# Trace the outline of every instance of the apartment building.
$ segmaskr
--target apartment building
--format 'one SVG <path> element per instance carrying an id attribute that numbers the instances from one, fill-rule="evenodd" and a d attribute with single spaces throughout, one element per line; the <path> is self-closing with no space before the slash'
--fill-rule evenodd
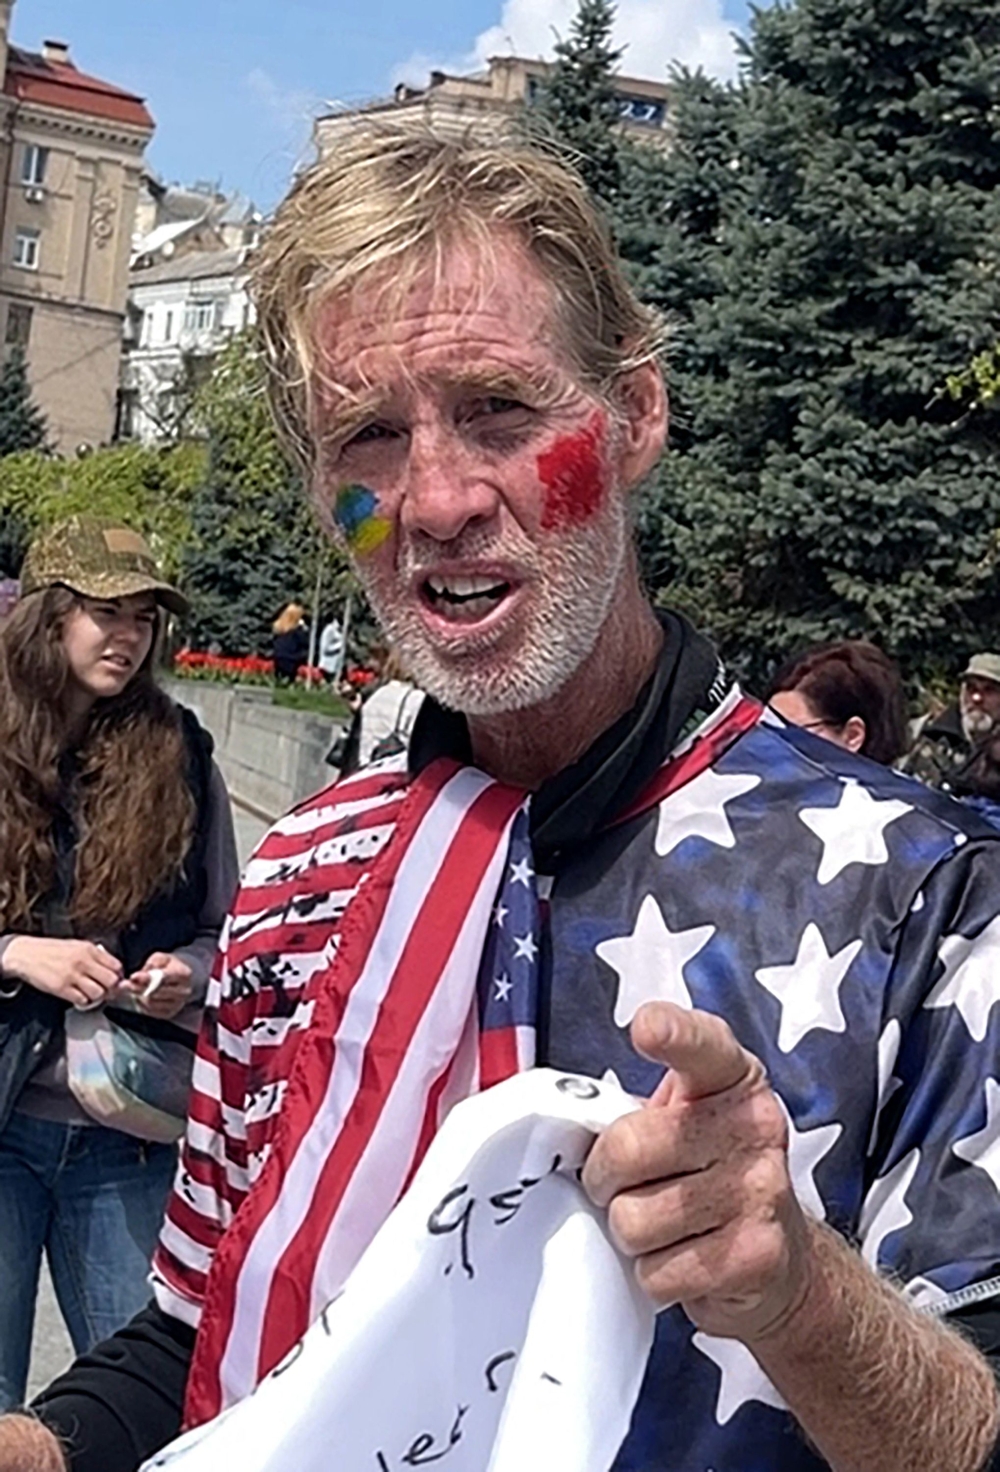
<path id="1" fill-rule="evenodd" d="M 133 272 L 122 367 L 122 389 L 118 436 L 148 443 L 167 442 L 198 431 L 193 414 L 196 392 L 211 372 L 217 355 L 231 336 L 254 320 L 247 289 L 247 246 L 174 254 Z"/>
<path id="2" fill-rule="evenodd" d="M 65 455 L 110 441 L 115 428 L 120 358 L 134 218 L 145 149 L 155 125 L 141 97 L 78 70 L 65 43 L 46 41 L 38 53 L 10 45 L 9 33 L 13 0 L 0 1 L 0 344 L 24 346 L 34 398 L 46 416 L 52 445 Z"/>
<path id="3" fill-rule="evenodd" d="M 211 185 L 165 186 L 152 176 L 143 178 L 133 249 L 122 367 L 118 438 L 136 438 L 145 443 L 163 442 L 198 431 L 193 414 L 196 391 L 210 373 L 217 355 L 232 335 L 254 320 L 247 288 L 247 260 L 259 234 L 262 216 L 251 201 L 238 194 L 227 196 Z"/>
<path id="4" fill-rule="evenodd" d="M 315 127 L 316 142 L 321 153 L 333 148 L 340 133 L 360 116 L 413 117 L 438 127 L 460 130 L 485 114 L 509 113 L 532 104 L 553 64 L 542 60 L 510 56 L 489 58 L 486 71 L 461 76 L 437 70 L 431 71 L 425 88 L 400 83 L 392 95 L 352 108 L 345 108 L 318 118 Z M 622 128 L 637 140 L 661 147 L 670 146 L 670 88 L 667 83 L 645 78 L 616 75 L 615 82 Z"/>

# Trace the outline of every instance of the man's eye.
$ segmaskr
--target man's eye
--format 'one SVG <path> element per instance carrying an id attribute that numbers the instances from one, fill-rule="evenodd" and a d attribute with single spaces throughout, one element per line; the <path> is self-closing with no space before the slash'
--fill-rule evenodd
<path id="1" fill-rule="evenodd" d="M 531 408 L 520 400 L 502 395 L 485 395 L 467 404 L 459 416 L 460 423 L 467 427 L 480 430 L 488 434 L 523 430 L 531 424 L 534 416 Z"/>
<path id="2" fill-rule="evenodd" d="M 479 403 L 479 411 L 487 415 L 501 415 L 519 412 L 525 414 L 529 412 L 526 405 L 517 400 L 498 395 L 489 395 Z"/>
<path id="3" fill-rule="evenodd" d="M 348 449 L 358 445 L 376 442 L 385 439 L 394 437 L 398 432 L 392 426 L 382 423 L 375 422 L 363 427 L 344 442 L 343 449 Z"/>

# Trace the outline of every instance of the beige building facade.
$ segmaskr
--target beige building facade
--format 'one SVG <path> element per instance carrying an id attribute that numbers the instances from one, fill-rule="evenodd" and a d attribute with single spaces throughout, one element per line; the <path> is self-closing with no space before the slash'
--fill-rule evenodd
<path id="1" fill-rule="evenodd" d="M 16 344 L 24 347 L 34 399 L 47 418 L 50 444 L 63 455 L 110 442 L 115 428 L 123 321 L 126 308 L 132 231 L 145 150 L 154 124 L 141 98 L 79 71 L 62 43 L 46 42 L 39 54 L 11 46 L 9 30 L 13 0 L 0 0 L 0 249 L 0 343 L 5 354 Z"/>
<path id="2" fill-rule="evenodd" d="M 400 83 L 393 94 L 355 108 L 345 109 L 320 117 L 315 124 L 316 143 L 321 153 L 334 147 L 339 134 L 358 117 L 413 117 L 439 128 L 461 130 L 485 115 L 511 113 L 525 106 L 531 106 L 553 64 L 542 60 L 508 56 L 489 58 L 486 71 L 460 76 L 432 70 L 426 87 L 419 88 Z M 668 147 L 671 129 L 670 85 L 651 79 L 616 75 L 615 82 L 622 127 L 630 136 L 655 146 Z"/>

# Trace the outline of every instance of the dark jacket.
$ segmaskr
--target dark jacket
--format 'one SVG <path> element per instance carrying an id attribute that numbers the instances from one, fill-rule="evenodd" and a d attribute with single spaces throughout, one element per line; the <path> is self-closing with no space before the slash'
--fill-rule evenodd
<path id="1" fill-rule="evenodd" d="M 307 661 L 309 650 L 309 633 L 305 625 L 301 623 L 286 633 L 275 635 L 273 639 L 273 656 L 275 673 L 279 678 L 294 679 L 299 667 Z"/>
<path id="2" fill-rule="evenodd" d="M 972 753 L 972 748 L 963 730 L 958 704 L 953 704 L 923 726 L 909 751 L 899 764 L 899 769 L 933 787 L 949 790 L 952 778 L 968 760 Z"/>
<path id="3" fill-rule="evenodd" d="M 207 882 L 204 863 L 210 816 L 209 790 L 211 767 L 212 739 L 189 710 L 179 706 L 187 755 L 185 775 L 195 801 L 196 828 L 180 877 L 170 889 L 152 898 L 119 936 L 120 957 L 127 975 L 138 969 L 153 950 L 172 951 L 196 938 L 198 918 L 205 902 Z M 0 1130 L 5 1126 L 21 1092 L 57 1032 L 61 1030 L 68 1003 L 26 984 L 15 996 L 0 1003 Z M 163 1028 L 163 1036 L 175 1039 L 178 1029 L 172 1024 L 145 1017 L 138 1018 L 139 1030 L 147 1033 Z M 58 865 L 63 886 L 71 886 L 72 862 Z M 67 814 L 67 823 L 58 825 L 65 843 L 73 828 Z M 115 1010 L 116 1021 L 129 1026 L 131 1013 Z"/>

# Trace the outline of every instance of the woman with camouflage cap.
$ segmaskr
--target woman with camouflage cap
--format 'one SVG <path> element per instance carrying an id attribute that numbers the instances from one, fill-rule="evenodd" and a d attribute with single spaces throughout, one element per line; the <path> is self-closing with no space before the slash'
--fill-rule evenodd
<path id="1" fill-rule="evenodd" d="M 161 576 L 147 545 L 133 530 L 92 517 L 73 517 L 35 540 L 24 561 L 20 600 L 0 630 L 0 1120 L 0 1408 L 23 1400 L 41 1253 L 47 1254 L 58 1299 L 78 1353 L 115 1330 L 145 1303 L 148 1265 L 175 1165 L 174 1119 L 151 1105 L 144 1083 L 151 1053 L 183 1099 L 193 1037 L 219 930 L 238 875 L 229 797 L 211 758 L 211 741 L 191 713 L 174 704 L 154 683 L 153 660 L 164 611 L 184 613 L 186 600 Z"/>

